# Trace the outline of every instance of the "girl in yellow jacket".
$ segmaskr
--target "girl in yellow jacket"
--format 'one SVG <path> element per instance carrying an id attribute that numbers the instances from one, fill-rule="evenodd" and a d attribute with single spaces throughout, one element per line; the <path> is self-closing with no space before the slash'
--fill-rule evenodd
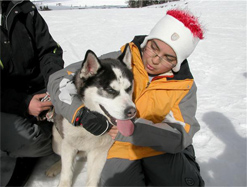
<path id="1" fill-rule="evenodd" d="M 137 111 L 137 119 L 135 122 L 135 130 L 132 136 L 126 137 L 120 134 L 115 126 L 108 132 L 115 141 L 108 154 L 108 159 L 102 172 L 101 183 L 102 186 L 204 186 L 204 182 L 201 176 L 199 167 L 195 160 L 194 150 L 192 145 L 192 137 L 199 129 L 199 125 L 195 117 L 197 103 L 196 98 L 196 86 L 189 68 L 186 58 L 192 53 L 200 39 L 203 39 L 203 30 L 195 17 L 187 12 L 179 10 L 170 10 L 153 28 L 148 36 L 136 36 L 133 41 L 129 43 L 132 55 L 132 69 L 134 76 L 134 92 L 133 96 Z"/>
<path id="2" fill-rule="evenodd" d="M 83 124 L 82 128 L 84 128 L 94 135 L 99 136 L 106 132 L 115 140 L 108 153 L 108 158 L 102 172 L 100 183 L 101 186 L 204 186 L 204 182 L 200 174 L 200 170 L 195 158 L 194 150 L 192 144 L 193 135 L 199 130 L 199 125 L 195 117 L 197 103 L 196 98 L 196 86 L 189 68 L 186 58 L 192 53 L 200 39 L 203 39 L 203 32 L 201 27 L 196 18 L 188 12 L 180 10 L 169 10 L 165 16 L 157 23 L 148 36 L 136 36 L 133 41 L 127 44 L 130 48 L 132 56 L 132 69 L 134 76 L 134 90 L 133 97 L 137 112 L 136 120 L 134 121 L 135 129 L 132 135 L 127 137 L 122 135 L 115 126 L 111 128 L 103 117 L 92 115 L 83 105 L 82 101 L 74 94 L 70 99 L 70 93 L 65 96 L 66 101 L 62 101 L 60 95 L 62 94 L 61 85 L 64 92 L 67 93 L 66 88 L 71 89 L 73 77 L 70 72 L 74 72 L 81 66 L 81 62 L 75 63 L 52 75 L 49 80 L 48 90 L 57 113 L 62 115 L 76 127 L 78 121 Z M 114 52 L 102 56 L 101 58 L 118 57 L 121 52 Z M 126 45 L 121 48 L 122 52 Z"/>

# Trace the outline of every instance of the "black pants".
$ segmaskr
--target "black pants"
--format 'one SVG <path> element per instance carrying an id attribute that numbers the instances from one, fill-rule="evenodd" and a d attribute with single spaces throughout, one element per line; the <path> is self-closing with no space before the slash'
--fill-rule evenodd
<path id="1" fill-rule="evenodd" d="M 52 123 L 47 122 L 47 121 L 39 123 L 33 118 L 23 118 L 19 116 L 11 114 L 1 112 L 0 136 L 1 140 L 0 142 L 1 156 L 1 183 L 0 181 L 1 186 L 5 186 L 9 180 L 13 172 L 15 166 L 16 158 L 21 157 L 38 157 L 47 156 L 53 153 L 51 140 L 52 134 Z"/>
<path id="2" fill-rule="evenodd" d="M 14 157 L 38 157 L 45 156 L 49 155 L 53 153 L 51 144 L 52 130 L 52 124 L 46 121 L 39 124 L 38 123 L 35 118 L 23 118 L 19 116 L 13 114 L 3 113 L 1 111 L 1 143 L 0 145 L 1 151 L 6 152 L 9 156 Z"/>
<path id="3" fill-rule="evenodd" d="M 114 158 L 112 159 L 108 159 L 103 169 L 102 173 L 101 182 L 101 186 L 204 186 L 204 182 L 200 174 L 200 169 L 198 165 L 195 160 L 195 158 L 193 146 L 188 146 L 183 152 L 175 154 L 167 154 L 145 158 L 138 160 L 130 161 L 130 160 Z"/>

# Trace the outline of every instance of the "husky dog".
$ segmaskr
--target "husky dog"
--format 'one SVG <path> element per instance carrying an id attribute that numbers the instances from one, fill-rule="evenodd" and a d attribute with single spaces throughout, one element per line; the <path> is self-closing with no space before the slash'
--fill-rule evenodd
<path id="1" fill-rule="evenodd" d="M 88 50 L 83 61 L 81 69 L 78 70 L 74 78 L 76 88 L 79 96 L 87 108 L 91 110 L 105 115 L 113 125 L 117 125 L 121 133 L 127 136 L 133 133 L 133 124 L 130 119 L 134 117 L 136 113 L 135 105 L 132 101 L 133 79 L 133 75 L 131 71 L 131 54 L 128 47 L 118 59 L 107 59 L 99 60 L 93 51 Z M 73 170 L 73 165 L 76 155 L 81 154 L 87 157 L 87 177 L 86 186 L 97 186 L 100 178 L 101 172 L 106 161 L 107 153 L 113 142 L 112 138 L 107 134 L 100 136 L 94 136 L 82 127 L 74 126 L 61 116 L 57 115 L 54 120 L 53 133 L 53 151 L 61 156 L 61 161 L 52 166 L 46 173 L 49 176 L 53 176 L 57 174 L 61 171 L 61 176 L 59 184 L 60 187 L 68 186 L 72 186 Z"/>

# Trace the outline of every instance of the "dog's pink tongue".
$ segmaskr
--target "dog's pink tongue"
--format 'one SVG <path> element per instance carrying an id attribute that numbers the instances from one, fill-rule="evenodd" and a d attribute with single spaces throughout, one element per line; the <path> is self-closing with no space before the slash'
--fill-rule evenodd
<path id="1" fill-rule="evenodd" d="M 127 136 L 129 136 L 133 134 L 134 130 L 134 125 L 131 120 L 117 120 L 117 125 L 118 129 L 122 135 Z"/>

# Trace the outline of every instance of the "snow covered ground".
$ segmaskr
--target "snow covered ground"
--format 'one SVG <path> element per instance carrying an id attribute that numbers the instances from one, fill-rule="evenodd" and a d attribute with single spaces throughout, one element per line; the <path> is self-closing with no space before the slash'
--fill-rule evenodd
<path id="1" fill-rule="evenodd" d="M 178 7 L 187 8 L 197 15 L 206 29 L 206 36 L 204 40 L 200 42 L 194 53 L 190 56 L 189 61 L 191 69 L 198 87 L 198 103 L 197 118 L 201 125 L 201 130 L 194 136 L 194 143 L 197 159 L 201 167 L 201 173 L 206 183 L 206 186 L 246 186 L 246 139 L 247 135 L 246 120 L 247 93 L 246 84 L 247 75 L 246 62 L 246 0 L 224 1 L 223 0 L 213 1 L 199 0 L 201 1 L 192 1 L 188 0 L 168 4 L 161 8 L 151 7 L 153 8 L 125 9 L 101 9 L 67 10 L 40 12 L 47 22 L 54 39 L 61 45 L 64 50 L 64 58 L 66 66 L 72 63 L 83 59 L 87 49 L 91 49 L 98 55 L 117 50 L 124 44 L 132 40 L 135 35 L 148 34 L 150 30 L 154 25 L 165 13 L 167 9 Z M 44 175 L 46 169 L 59 158 L 54 155 L 41 159 L 26 186 L 57 186 L 60 177 L 48 178 Z M 85 160 L 79 160 L 75 168 L 74 186 L 85 186 L 86 164 Z"/>

